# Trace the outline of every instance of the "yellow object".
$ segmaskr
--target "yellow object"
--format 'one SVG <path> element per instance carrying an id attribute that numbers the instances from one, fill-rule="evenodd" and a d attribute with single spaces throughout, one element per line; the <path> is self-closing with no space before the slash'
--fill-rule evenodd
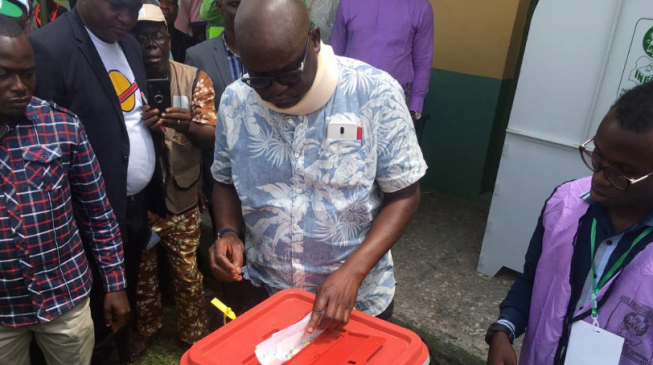
<path id="1" fill-rule="evenodd" d="M 214 298 L 211 302 L 212 304 L 222 312 L 223 312 L 224 318 L 224 323 L 225 325 L 227 321 L 227 317 L 232 320 L 236 320 L 236 315 L 231 308 L 227 307 L 226 305 L 216 298 Z"/>

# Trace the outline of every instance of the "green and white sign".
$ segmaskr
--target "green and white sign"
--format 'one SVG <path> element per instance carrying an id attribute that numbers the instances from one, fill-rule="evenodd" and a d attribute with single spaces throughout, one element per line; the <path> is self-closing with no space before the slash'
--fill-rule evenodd
<path id="1" fill-rule="evenodd" d="M 637 86 L 648 82 L 653 81 L 653 19 L 641 18 L 636 24 L 627 59 L 624 68 L 621 81 L 618 92 L 619 97 L 629 90 Z"/>

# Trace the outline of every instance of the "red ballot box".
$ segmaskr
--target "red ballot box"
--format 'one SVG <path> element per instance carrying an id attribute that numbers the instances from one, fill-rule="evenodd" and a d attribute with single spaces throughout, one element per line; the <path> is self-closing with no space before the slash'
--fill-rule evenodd
<path id="1" fill-rule="evenodd" d="M 430 361 L 427 347 L 416 334 L 408 330 L 358 311 L 353 311 L 349 323 L 342 331 L 330 330 L 322 334 L 284 365 L 428 365 Z M 260 365 L 255 354 L 256 346 L 276 333 L 298 322 L 311 312 L 315 295 L 301 290 L 292 289 L 280 292 L 217 331 L 211 334 L 193 346 L 182 358 L 181 365 Z"/>

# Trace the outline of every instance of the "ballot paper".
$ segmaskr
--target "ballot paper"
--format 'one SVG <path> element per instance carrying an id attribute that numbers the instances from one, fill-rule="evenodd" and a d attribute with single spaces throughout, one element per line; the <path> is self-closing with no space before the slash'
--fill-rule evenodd
<path id="1" fill-rule="evenodd" d="M 307 333 L 311 312 L 304 319 L 293 325 L 272 335 L 273 336 L 256 346 L 255 354 L 261 365 L 281 365 L 288 361 L 320 335 L 324 331 L 316 331 L 312 334 Z"/>

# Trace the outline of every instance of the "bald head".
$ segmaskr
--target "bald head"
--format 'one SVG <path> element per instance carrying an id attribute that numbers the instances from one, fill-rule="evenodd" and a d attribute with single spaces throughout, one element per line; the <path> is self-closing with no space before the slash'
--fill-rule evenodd
<path id="1" fill-rule="evenodd" d="M 236 43 L 238 44 L 240 55 L 244 59 L 263 57 L 275 63 L 283 58 L 290 59 L 285 61 L 293 61 L 293 57 L 300 57 L 305 47 L 307 36 L 310 26 L 310 22 L 307 10 L 303 3 L 299 0 L 243 0 L 238 10 L 235 22 Z M 275 59 L 270 59 L 271 55 Z"/>
<path id="2" fill-rule="evenodd" d="M 249 79 L 258 79 L 256 91 L 262 99 L 271 103 L 281 109 L 286 109 L 298 104 L 314 84 L 318 66 L 318 57 L 321 47 L 319 27 L 312 29 L 307 10 L 300 0 L 242 0 L 235 21 L 235 35 L 240 57 L 249 74 Z"/>

